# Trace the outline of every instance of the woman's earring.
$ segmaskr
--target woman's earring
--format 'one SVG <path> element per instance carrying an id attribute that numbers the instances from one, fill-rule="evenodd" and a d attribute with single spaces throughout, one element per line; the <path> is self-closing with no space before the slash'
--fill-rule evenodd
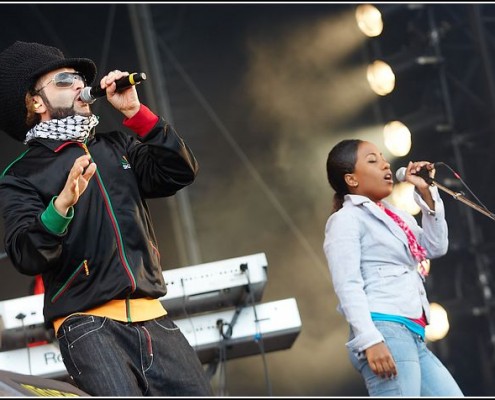
<path id="1" fill-rule="evenodd" d="M 37 109 L 41 107 L 41 104 L 39 103 L 34 103 L 34 108 Z"/>

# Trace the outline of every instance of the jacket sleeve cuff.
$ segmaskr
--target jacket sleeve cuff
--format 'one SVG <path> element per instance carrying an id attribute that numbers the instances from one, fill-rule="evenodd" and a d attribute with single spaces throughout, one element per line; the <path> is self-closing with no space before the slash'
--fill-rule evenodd
<path id="1" fill-rule="evenodd" d="M 143 104 L 141 104 L 138 112 L 131 118 L 124 118 L 123 125 L 135 132 L 138 136 L 142 137 L 149 133 L 159 120 L 159 117 L 152 112 L 148 107 Z"/>
<path id="2" fill-rule="evenodd" d="M 54 202 L 57 196 L 52 198 L 52 199 L 49 205 L 46 209 L 41 216 L 41 220 L 46 229 L 55 234 L 61 234 L 65 232 L 74 215 L 74 211 L 73 207 L 70 207 L 67 216 L 63 216 L 55 209 Z"/>
<path id="3" fill-rule="evenodd" d="M 413 195 L 416 202 L 420 207 L 422 211 L 428 215 L 433 216 L 441 217 L 443 218 L 445 214 L 444 205 L 437 187 L 435 186 L 430 186 L 429 189 L 435 204 L 435 210 L 431 210 L 426 203 L 419 193 L 415 190 L 413 191 Z"/>
<path id="4" fill-rule="evenodd" d="M 358 356 L 362 353 L 368 348 L 378 343 L 385 341 L 383 336 L 376 328 L 371 332 L 365 334 L 359 335 L 353 338 L 353 339 L 346 343 L 346 346 Z"/>

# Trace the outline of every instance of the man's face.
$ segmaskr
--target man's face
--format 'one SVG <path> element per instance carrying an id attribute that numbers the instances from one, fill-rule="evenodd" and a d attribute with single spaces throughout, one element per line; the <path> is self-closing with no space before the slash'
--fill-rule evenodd
<path id="1" fill-rule="evenodd" d="M 41 116 L 42 121 L 53 119 L 61 119 L 66 117 L 75 115 L 90 116 L 92 113 L 89 104 L 85 103 L 80 100 L 80 91 L 85 87 L 85 83 L 81 75 L 76 72 L 73 68 L 64 67 L 50 72 L 44 75 L 39 78 L 35 87 L 44 103 L 46 110 Z"/>

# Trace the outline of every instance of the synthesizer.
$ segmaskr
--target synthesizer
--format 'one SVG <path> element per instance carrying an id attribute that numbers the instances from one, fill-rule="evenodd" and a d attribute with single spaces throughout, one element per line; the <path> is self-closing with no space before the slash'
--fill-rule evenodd
<path id="1" fill-rule="evenodd" d="M 167 286 L 167 294 L 160 299 L 165 308 L 170 316 L 176 318 L 193 314 L 256 302 L 260 302 L 267 280 L 267 260 L 264 252 L 250 255 L 163 271 L 163 275 Z M 43 307 L 44 294 L 40 294 L 0 301 L 1 350 L 24 347 L 31 342 L 45 341 L 53 334 L 44 326 Z"/>
<path id="2" fill-rule="evenodd" d="M 295 297 L 276 301 L 234 308 L 218 312 L 210 312 L 182 319 L 173 320 L 196 351 L 203 364 L 218 362 L 235 358 L 255 355 L 264 352 L 271 352 L 291 348 L 301 330 L 301 320 Z M 33 346 L 0 352 L 0 370 L 48 378 L 60 378 L 68 376 L 56 341 Z"/>

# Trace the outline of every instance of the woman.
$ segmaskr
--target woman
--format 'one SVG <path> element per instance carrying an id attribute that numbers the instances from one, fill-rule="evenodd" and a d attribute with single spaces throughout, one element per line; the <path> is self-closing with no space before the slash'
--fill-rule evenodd
<path id="1" fill-rule="evenodd" d="M 422 228 L 413 217 L 382 200 L 391 194 L 394 182 L 390 166 L 374 143 L 355 139 L 341 141 L 330 151 L 327 161 L 327 174 L 329 182 L 335 192 L 333 212 L 326 223 L 324 247 L 335 291 L 339 300 L 338 311 L 344 315 L 350 326 L 350 337 L 346 344 L 351 362 L 362 375 L 370 396 L 463 396 L 459 387 L 447 369 L 425 344 L 425 327 L 429 322 L 429 306 L 424 285 L 426 270 L 422 267 L 425 260 L 442 256 L 448 251 L 448 230 L 444 215 L 444 206 L 437 189 L 416 174 L 425 171 L 433 177 L 434 165 L 425 161 L 409 162 L 404 179 L 415 186 L 414 197 L 422 212 Z"/>

